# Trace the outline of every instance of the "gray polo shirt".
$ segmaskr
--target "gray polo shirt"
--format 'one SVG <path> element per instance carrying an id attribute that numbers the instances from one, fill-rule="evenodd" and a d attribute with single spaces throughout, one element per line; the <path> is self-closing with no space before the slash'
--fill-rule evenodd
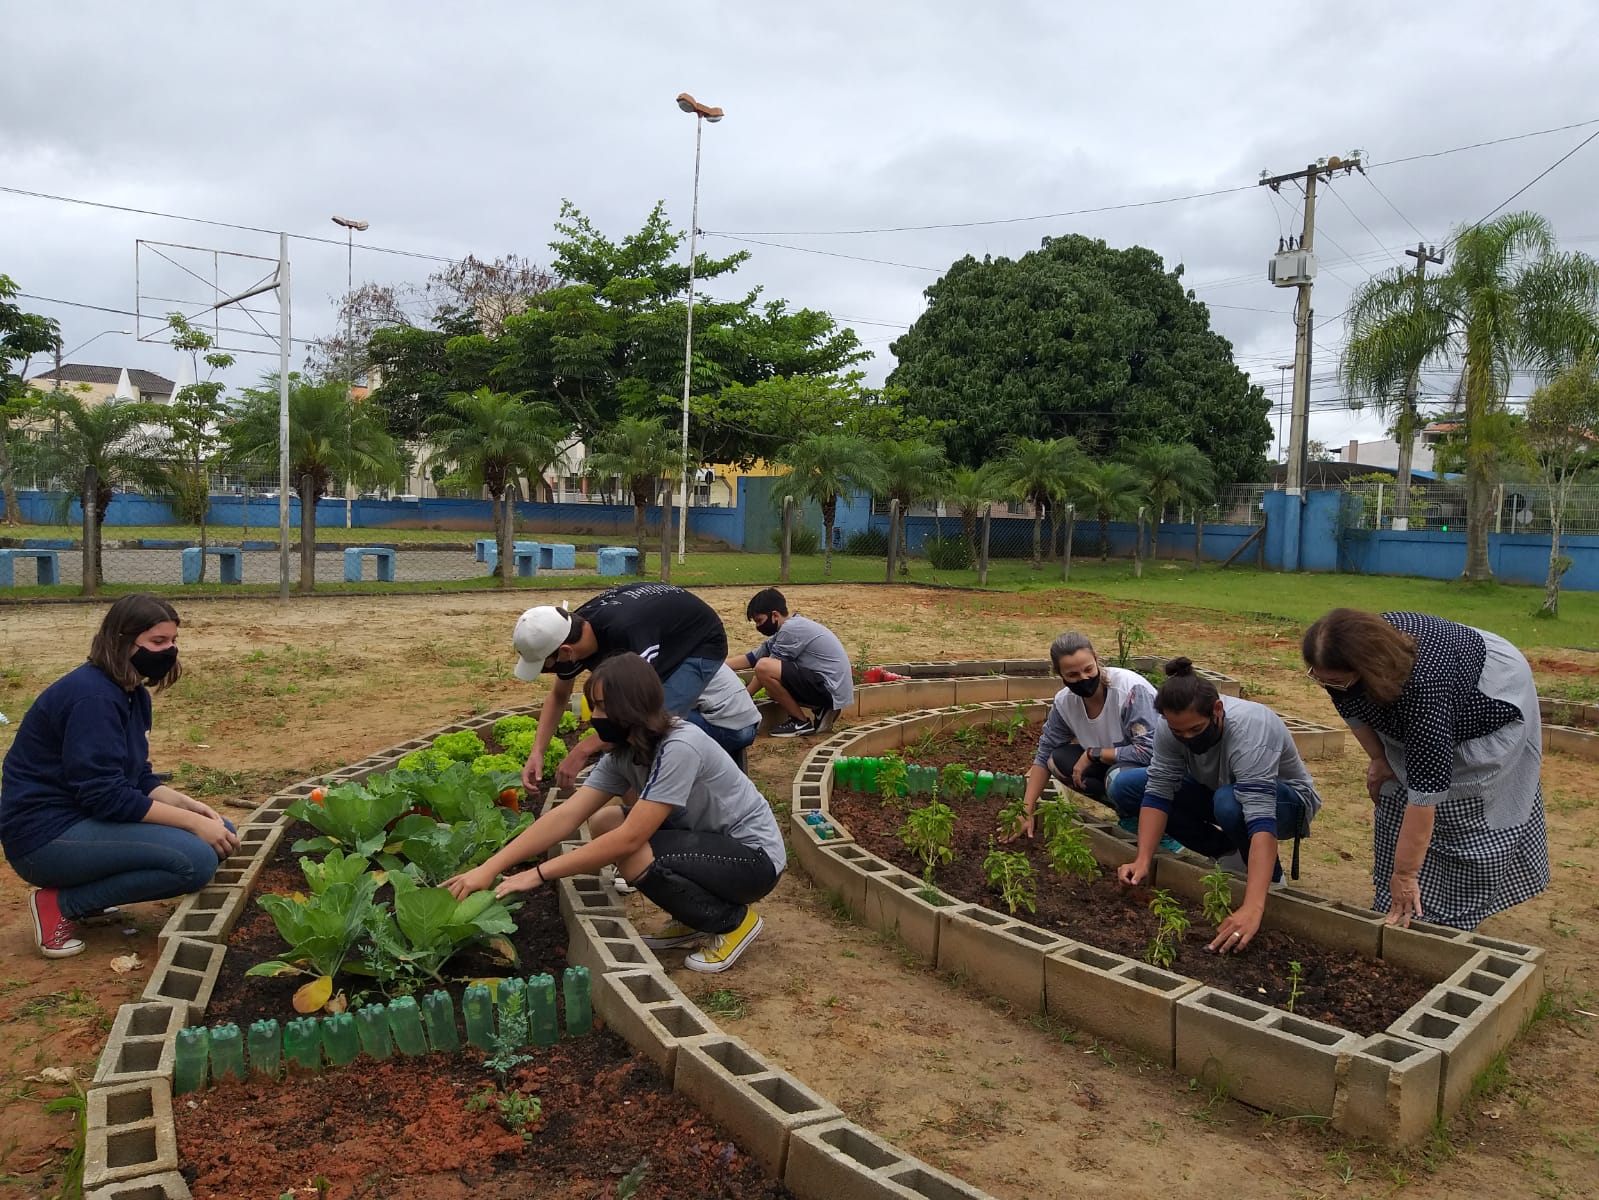
<path id="1" fill-rule="evenodd" d="M 724 663 L 707 684 L 693 707 L 710 725 L 732 730 L 744 730 L 760 721 L 760 713 L 744 683 L 734 671 Z"/>
<path id="2" fill-rule="evenodd" d="M 673 810 L 664 821 L 663 828 L 725 834 L 743 845 L 763 851 L 779 873 L 786 867 L 786 850 L 772 807 L 728 755 L 707 733 L 693 725 L 678 720 L 660 743 L 651 763 L 635 763 L 630 750 L 612 751 L 603 756 L 586 778 L 585 785 L 615 797 L 636 789 L 640 799 L 667 805 Z"/>
<path id="3" fill-rule="evenodd" d="M 748 653 L 748 660 L 751 666 L 761 658 L 771 656 L 781 661 L 791 661 L 817 673 L 825 682 L 835 711 L 847 708 L 854 701 L 852 665 L 840 640 L 826 626 L 795 613 L 786 618 L 776 634 Z"/>

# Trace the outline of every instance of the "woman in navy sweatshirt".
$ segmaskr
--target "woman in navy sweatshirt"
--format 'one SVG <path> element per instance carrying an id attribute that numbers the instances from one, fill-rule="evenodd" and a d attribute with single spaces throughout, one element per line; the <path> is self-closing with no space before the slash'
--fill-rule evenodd
<path id="1" fill-rule="evenodd" d="M 206 805 L 160 782 L 147 761 L 152 710 L 151 689 L 161 692 L 179 679 L 177 612 L 160 598 L 138 594 L 122 597 L 110 607 L 91 645 L 88 661 L 45 689 L 24 717 L 0 771 L 0 847 L 18 875 L 38 888 L 29 898 L 39 948 L 46 957 L 67 957 L 83 951 L 74 923 L 116 920 L 119 904 L 167 898 L 196 891 L 207 884 L 238 843 L 233 826 Z"/>

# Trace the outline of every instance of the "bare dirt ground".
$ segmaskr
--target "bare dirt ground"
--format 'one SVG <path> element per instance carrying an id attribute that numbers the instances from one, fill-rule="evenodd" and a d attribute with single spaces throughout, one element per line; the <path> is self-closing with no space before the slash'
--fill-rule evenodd
<path id="1" fill-rule="evenodd" d="M 732 973 L 714 978 L 673 971 L 685 988 L 722 1011 L 722 1025 L 838 1103 L 855 1119 L 1002 1198 L 1229 1194 L 1240 1198 L 1414 1195 L 1599 1196 L 1599 1085 L 1591 1020 L 1599 983 L 1599 894 L 1594 881 L 1598 791 L 1590 762 L 1554 754 L 1544 764 L 1554 884 L 1543 897 L 1490 920 L 1483 932 L 1547 946 L 1554 1012 L 1514 1045 L 1499 1076 L 1431 1144 L 1403 1154 L 1378 1153 L 1305 1121 L 1273 1119 L 1202 1089 L 1124 1049 L 1005 1011 L 966 983 L 931 974 L 887 942 L 837 918 L 799 870 L 790 872 L 763 907 L 767 932 Z M 186 789 L 241 813 L 284 782 L 325 771 L 472 712 L 535 702 L 543 692 L 511 677 L 510 627 L 525 600 L 485 595 L 198 603 L 182 607 L 185 680 L 156 701 L 155 764 Z M 87 931 L 88 953 L 48 963 L 33 951 L 21 880 L 0 868 L 0 1195 L 54 1196 L 72 1132 L 68 1117 L 44 1115 L 42 1102 L 68 1089 L 40 1076 L 55 1066 L 90 1074 L 116 1007 L 139 996 L 170 904 L 138 905 L 124 927 Z M 1053 634 L 1075 626 L 1112 648 L 1118 606 L 1097 596 L 1058 590 L 1001 595 L 842 586 L 791 588 L 791 604 L 835 627 L 852 655 L 869 660 L 1042 656 Z M 1288 714 L 1331 723 L 1331 705 L 1301 674 L 1294 626 L 1180 609 L 1146 617 L 1154 653 L 1184 653 L 1246 681 L 1252 694 Z M 1328 803 L 1304 852 L 1304 887 L 1359 904 L 1371 902 L 1369 810 L 1360 762 L 1353 756 L 1311 764 Z M 103 609 L 72 604 L 0 609 L 0 708 L 14 723 L 37 690 L 81 660 Z M 782 806 L 803 745 L 761 742 L 752 754 L 752 773 Z M 756 640 L 742 614 L 748 587 L 703 592 L 726 620 L 734 647 Z M 1540 677 L 1599 670 L 1599 655 L 1541 650 L 1533 657 Z M 135 952 L 144 965 L 123 976 L 109 968 L 112 957 Z"/>

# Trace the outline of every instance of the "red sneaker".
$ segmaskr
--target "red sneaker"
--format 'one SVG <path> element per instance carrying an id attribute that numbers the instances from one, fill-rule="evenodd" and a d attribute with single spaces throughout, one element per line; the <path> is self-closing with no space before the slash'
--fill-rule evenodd
<path id="1" fill-rule="evenodd" d="M 30 894 L 29 905 L 34 924 L 37 943 L 42 954 L 48 958 L 65 958 L 81 953 L 85 948 L 85 943 L 75 937 L 75 925 L 60 912 L 57 888 L 41 888 Z"/>

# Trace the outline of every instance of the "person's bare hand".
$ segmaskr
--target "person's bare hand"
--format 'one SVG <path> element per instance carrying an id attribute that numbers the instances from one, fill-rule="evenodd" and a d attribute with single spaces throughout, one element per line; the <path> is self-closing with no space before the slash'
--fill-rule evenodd
<path id="1" fill-rule="evenodd" d="M 1368 765 L 1366 776 L 1368 792 L 1373 803 L 1377 803 L 1383 786 L 1388 782 L 1397 780 L 1397 776 L 1385 757 L 1371 759 Z"/>

